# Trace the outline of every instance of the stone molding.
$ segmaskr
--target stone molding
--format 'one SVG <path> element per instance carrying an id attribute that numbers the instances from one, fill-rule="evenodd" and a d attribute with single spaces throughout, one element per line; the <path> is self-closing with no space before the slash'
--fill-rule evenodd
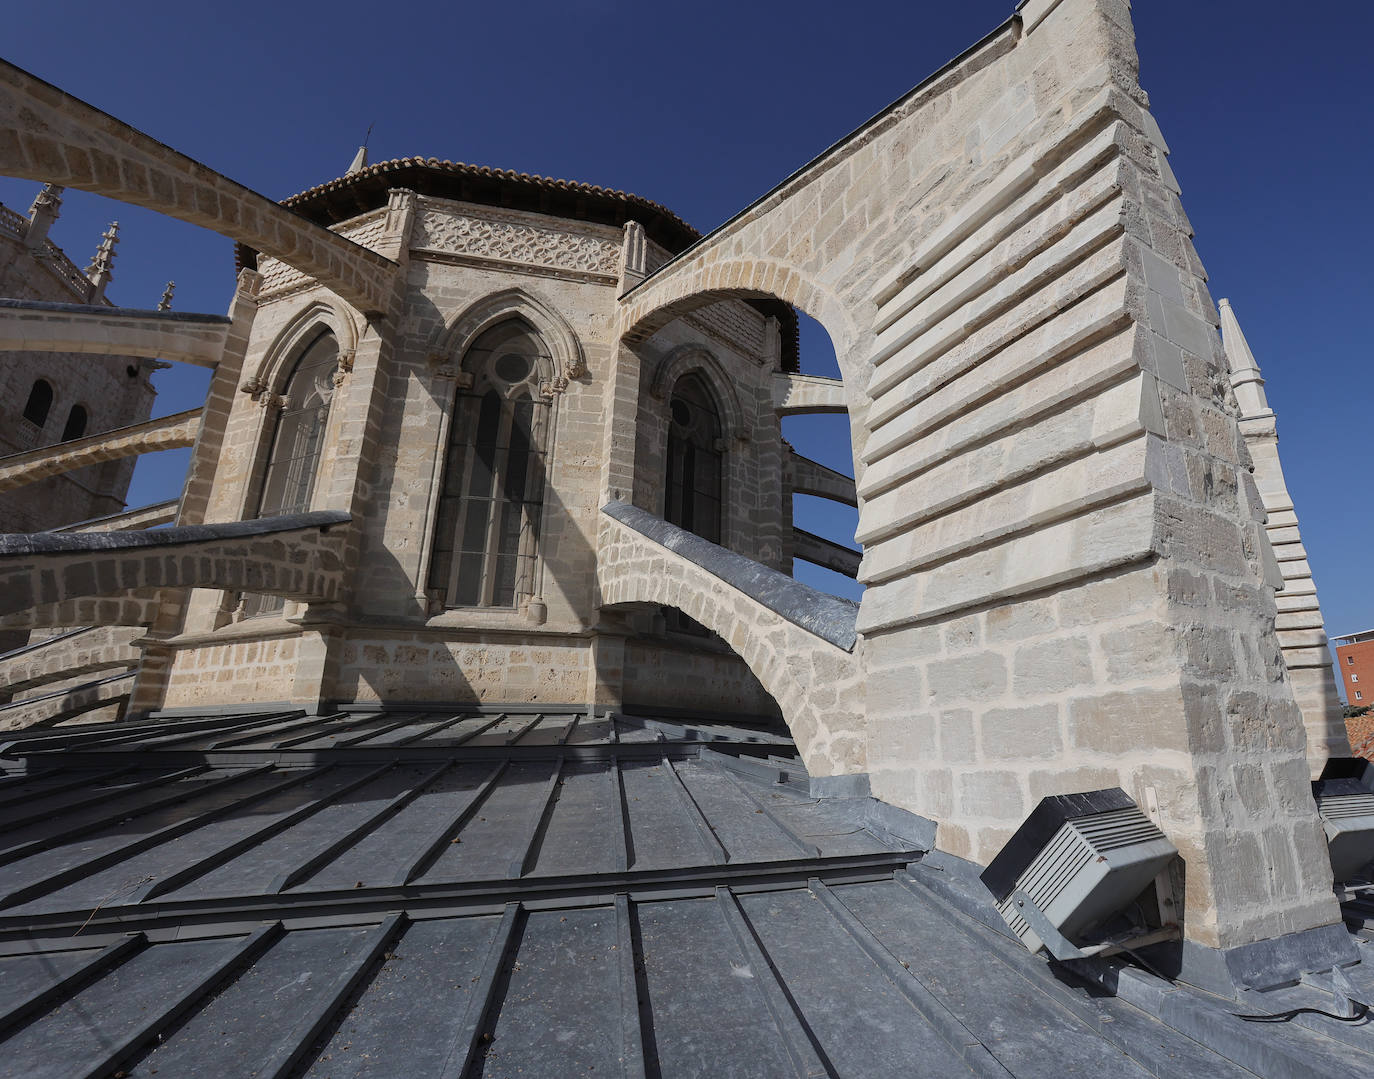
<path id="1" fill-rule="evenodd" d="M 655 367 L 649 386 L 650 392 L 656 400 L 667 401 L 678 381 L 687 374 L 696 373 L 704 377 L 722 412 L 726 431 L 736 441 L 749 441 L 751 434 L 750 426 L 745 422 L 745 413 L 733 381 L 723 366 L 713 353 L 696 343 L 689 343 L 674 349 L 661 358 Z"/>
<path id="2" fill-rule="evenodd" d="M 619 279 L 623 245 L 617 240 L 577 233 L 536 223 L 525 215 L 455 210 L 438 200 L 422 198 L 410 247 L 418 256 L 453 255 L 526 267 L 539 267 L 571 272 L 612 283 Z"/>

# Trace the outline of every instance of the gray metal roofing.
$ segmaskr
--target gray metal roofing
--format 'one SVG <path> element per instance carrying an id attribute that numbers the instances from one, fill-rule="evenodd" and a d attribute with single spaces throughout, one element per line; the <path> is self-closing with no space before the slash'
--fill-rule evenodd
<path id="1" fill-rule="evenodd" d="M 1206 1029 L 1191 1038 L 1124 1000 L 1090 992 L 1009 937 L 976 884 L 868 822 L 864 799 L 819 799 L 782 733 L 721 723 L 573 714 L 387 713 L 311 717 L 289 713 L 68 728 L 17 738 L 0 748 L 0 821 L 0 1076 L 139 1075 L 291 1076 L 788 1075 L 1244 1076 L 1234 1043 L 1275 1044 L 1273 1076 L 1295 1059 L 1316 1074 L 1369 1074 L 1369 1028 L 1254 1028 L 1189 996 Z M 1321 1003 L 1317 989 L 1299 985 L 1288 999 Z"/>

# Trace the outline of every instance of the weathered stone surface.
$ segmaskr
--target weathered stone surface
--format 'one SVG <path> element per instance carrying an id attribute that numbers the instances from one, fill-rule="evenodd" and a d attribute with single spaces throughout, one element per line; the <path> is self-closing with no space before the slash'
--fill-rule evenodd
<path id="1" fill-rule="evenodd" d="M 160 200 L 82 171 L 78 154 L 98 124 L 129 161 L 143 164 L 147 140 L 12 69 L 0 69 L 0 94 L 33 105 L 43 138 L 13 109 L 5 160 L 20 176 L 55 167 L 59 178 L 221 228 L 266 252 L 261 309 L 235 321 L 223 354 L 242 363 L 242 395 L 218 371 L 188 497 L 200 520 L 234 522 L 255 514 L 274 401 L 311 336 L 330 332 L 341 346 L 313 502 L 355 521 L 324 548 L 263 537 L 219 549 L 69 559 L 67 549 L 9 581 L 10 613 L 110 602 L 114 618 L 160 610 L 136 700 L 395 698 L 573 700 L 613 708 L 633 692 L 777 703 L 815 776 L 870 772 L 873 794 L 938 821 L 942 849 L 986 862 L 1042 795 L 1113 784 L 1150 806 L 1187 861 L 1186 936 L 1222 948 L 1337 921 L 1304 774 L 1306 738 L 1291 676 L 1321 645 L 1305 556 L 1291 509 L 1262 467 L 1261 414 L 1236 422 L 1217 320 L 1163 141 L 1147 110 L 1124 6 L 1114 0 L 1035 0 L 1013 21 L 712 233 L 674 256 L 633 229 L 397 192 L 332 230 L 311 226 L 169 156 L 157 175 L 182 181 Z M 445 513 L 444 471 L 470 347 L 482 329 L 518 317 L 547 345 L 536 402 L 549 437 L 539 448 L 544 499 L 538 523 L 523 521 L 520 602 L 445 609 L 429 576 Z M 797 552 L 778 412 L 848 407 L 851 419 L 865 595 L 859 610 L 802 588 L 785 574 Z M 673 387 L 691 375 L 715 400 L 722 516 L 719 545 L 663 523 Z M 841 384 L 794 377 L 784 370 L 779 319 L 761 300 L 791 304 L 823 323 L 837 348 Z M 271 620 L 236 619 L 232 590 L 275 591 L 310 603 Z M 730 645 L 669 638 L 661 608 L 681 610 Z M 196 200 L 212 197 L 235 209 L 208 216 Z M 1257 390 L 1254 378 L 1238 379 L 1237 400 Z"/>

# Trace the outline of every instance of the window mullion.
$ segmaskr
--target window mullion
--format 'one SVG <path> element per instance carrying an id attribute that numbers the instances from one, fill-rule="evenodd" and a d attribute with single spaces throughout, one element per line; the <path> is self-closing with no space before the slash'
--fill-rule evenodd
<path id="1" fill-rule="evenodd" d="M 510 433 L 514 410 L 509 401 L 503 399 L 500 415 L 496 445 L 493 455 L 493 470 L 488 522 L 486 548 L 482 562 L 483 568 L 482 588 L 480 601 L 482 606 L 493 606 L 500 552 L 499 545 L 504 506 L 504 481 L 507 470 L 510 441 Z"/>
<path id="2" fill-rule="evenodd" d="M 471 476 L 480 452 L 477 442 L 480 423 L 480 398 L 458 394 L 454 400 L 467 403 L 455 408 L 455 414 L 451 422 L 451 431 L 460 418 L 466 420 L 467 432 L 464 437 L 468 440 L 463 462 L 463 473 L 456 488 L 459 499 L 459 510 L 453 531 L 449 575 L 443 599 L 445 606 L 456 605 L 458 594 L 458 581 L 463 560 L 462 540 L 466 532 L 466 523 L 470 513 L 474 512 L 476 500 L 471 497 Z M 440 498 L 449 495 L 447 482 Z M 460 415 L 460 408 L 465 415 Z"/>

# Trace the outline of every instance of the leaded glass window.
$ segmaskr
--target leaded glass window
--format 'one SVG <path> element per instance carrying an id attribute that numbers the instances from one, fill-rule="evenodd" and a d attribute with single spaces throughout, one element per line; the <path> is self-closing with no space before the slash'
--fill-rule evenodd
<path id="1" fill-rule="evenodd" d="M 685 375 L 677 384 L 670 400 L 670 421 L 667 446 L 667 469 L 664 516 L 667 521 L 716 543 L 721 542 L 723 454 L 721 450 L 721 424 L 713 397 L 697 375 Z"/>
<path id="2" fill-rule="evenodd" d="M 722 536 L 722 476 L 724 462 L 719 414 L 712 396 L 699 375 L 687 374 L 677 382 L 670 400 L 664 516 L 667 521 L 715 543 L 720 543 Z M 676 608 L 665 608 L 664 615 L 667 628 L 695 637 L 710 637 L 710 630 Z"/>
<path id="3" fill-rule="evenodd" d="M 333 391 L 339 351 L 335 337 L 327 330 L 312 341 L 295 362 L 282 391 L 283 405 L 276 414 L 268 459 L 265 467 L 255 516 L 260 518 L 290 515 L 309 511 L 314 492 Z M 245 616 L 273 613 L 285 607 L 283 598 L 249 594 L 244 597 Z"/>
<path id="4" fill-rule="evenodd" d="M 552 404 L 539 391 L 552 366 L 542 341 L 524 321 L 513 318 L 482 333 L 463 358 L 462 369 L 472 376 L 471 388 L 457 392 L 451 419 L 428 583 L 430 596 L 445 608 L 478 607 L 516 608 L 532 594 L 545 480 L 545 451 Z"/>

